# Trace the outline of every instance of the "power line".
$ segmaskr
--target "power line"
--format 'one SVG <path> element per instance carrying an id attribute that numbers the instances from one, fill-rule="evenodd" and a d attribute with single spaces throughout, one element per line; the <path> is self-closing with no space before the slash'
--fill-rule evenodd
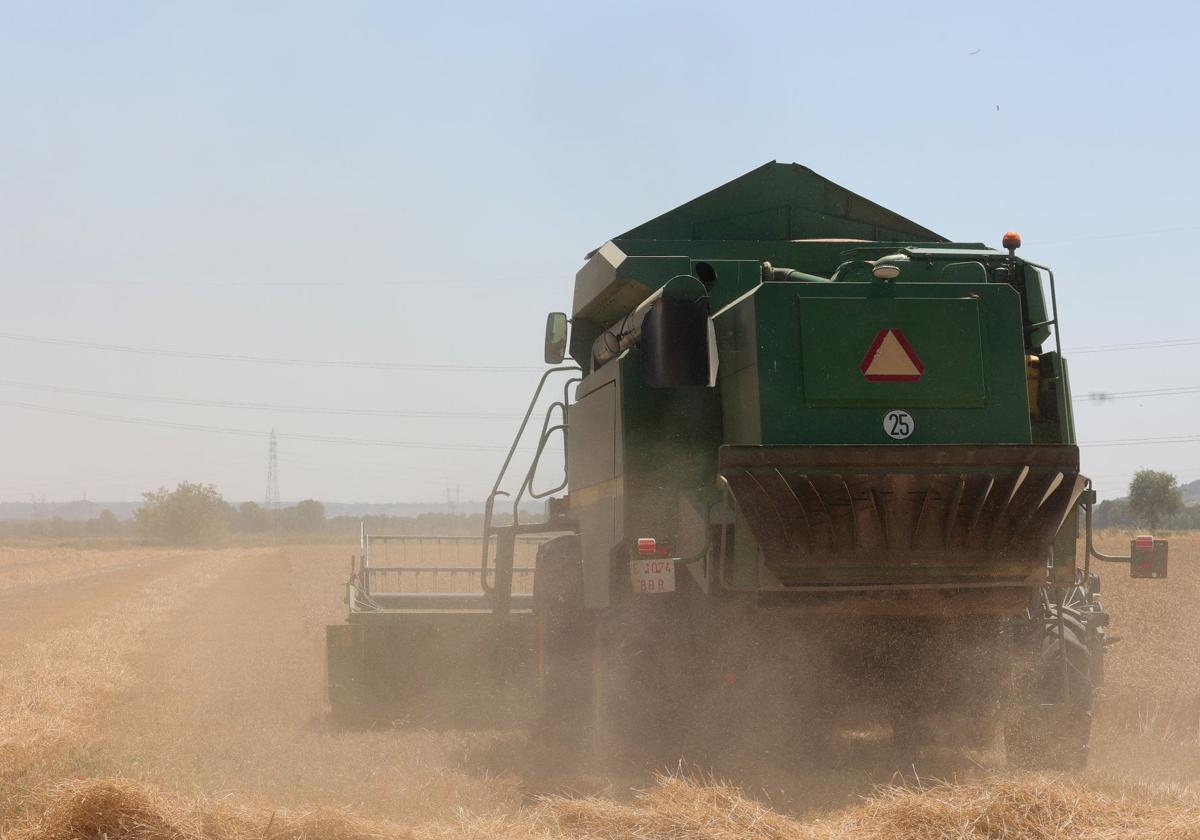
<path id="1" fill-rule="evenodd" d="M 1200 225 L 1187 226 L 1132 232 L 1124 232 L 1046 241 L 1037 241 L 1025 244 L 1029 246 L 1041 246 L 1088 241 L 1093 241 L 1154 235 L 1160 234 L 1200 230 Z"/>
<path id="2" fill-rule="evenodd" d="M 1119 472 L 1096 475 L 1088 473 L 1088 477 L 1092 479 L 1106 479 L 1127 478 L 1133 475 L 1137 471 L 1132 469 Z M 1181 468 L 1172 468 L 1172 472 L 1180 476 L 1196 474 L 1200 475 L 1200 466 L 1192 466 Z"/>
<path id="3" fill-rule="evenodd" d="M 1200 442 L 1200 435 L 1180 435 L 1172 436 L 1115 439 L 1089 442 L 1081 442 L 1079 446 L 1098 447 L 1126 446 L 1139 445 L 1156 445 L 1178 443 Z"/>
<path id="4" fill-rule="evenodd" d="M 48 413 L 97 419 L 130 424 L 191 431 L 198 431 L 261 438 L 269 437 L 269 432 L 255 430 L 203 425 L 106 414 L 11 401 L 0 400 L 0 406 L 4 406 Z M 278 434 L 278 438 L 315 442 L 336 443 L 362 446 L 385 447 L 422 450 L 456 451 L 506 452 L 508 447 L 464 444 L 458 445 L 341 437 L 337 436 L 294 434 Z"/>
<path id="5" fill-rule="evenodd" d="M 344 409 L 189 399 L 130 394 L 0 380 L 0 386 L 109 398 L 172 404 L 318 414 L 358 414 L 372 416 L 491 419 L 513 419 L 518 414 L 454 412 L 410 412 L 364 409 Z M 406 365 L 383 363 L 351 363 L 187 352 L 100 344 L 5 333 L 0 333 L 0 339 L 4 339 L 142 354 L 279 364 L 390 369 L 431 370 L 528 371 L 541 369 L 531 367 Z M 138 418 L 0 400 L 0 405 L 50 413 L 167 428 L 258 437 L 269 436 L 269 432 Z M 279 436 L 299 440 L 373 446 L 450 451 L 506 451 L 505 447 L 477 445 L 448 445 L 320 435 L 285 434 Z M 1200 393 L 1200 385 L 1176 388 L 1148 389 L 1076 397 L 1075 401 L 1102 401 L 1109 399 L 1161 396 Z M 1120 439 L 1082 443 L 1094 447 L 1193 442 L 1200 441 L 1200 435 Z M 1075 349 L 1074 354 L 1126 349 L 1143 349 L 1200 344 L 1200 339 L 1183 339 L 1166 342 L 1100 346 Z"/>
<path id="6" fill-rule="evenodd" d="M 16 495 L 30 488 L 38 490 L 51 490 L 63 487 L 86 485 L 93 487 L 100 486 L 109 486 L 128 483 L 132 481 L 156 481 L 161 479 L 162 472 L 160 471 L 151 476 L 144 469 L 135 472 L 109 473 L 100 476 L 60 478 L 46 480 L 42 477 L 31 480 L 5 475 L 2 486 L 16 488 L 11 492 L 0 493 L 0 497 Z M 220 467 L 224 468 L 235 467 L 243 467 L 261 463 L 259 458 L 249 459 L 242 457 L 219 459 L 206 459 L 204 468 Z"/>
<path id="7" fill-rule="evenodd" d="M 176 358 L 191 358 L 218 361 L 294 366 L 437 372 L 485 372 L 524 373 L 544 371 L 545 367 L 531 366 L 483 364 L 427 364 L 341 361 L 202 352 L 99 343 L 4 332 L 0 332 L 0 339 L 21 342 L 143 355 Z M 1200 337 L 1145 342 L 1087 346 L 1068 349 L 1069 355 L 1171 348 L 1200 345 Z"/>
<path id="8" fill-rule="evenodd" d="M 0 400 L 0 406 L 4 406 L 42 412 L 173 429 L 218 433 L 262 438 L 270 436 L 270 432 L 255 430 L 157 420 L 38 405 L 16 401 Z M 506 447 L 499 446 L 456 444 L 441 444 L 343 437 L 339 436 L 295 434 L 289 433 L 277 437 L 305 441 L 339 443 L 355 445 L 446 451 L 485 451 L 492 452 L 507 451 Z M 1082 446 L 1095 447 L 1150 444 L 1200 442 L 1200 434 L 1172 436 L 1119 439 L 1079 443 Z"/>
<path id="9" fill-rule="evenodd" d="M 1087 395 L 1073 397 L 1073 402 L 1090 402 L 1103 403 L 1110 400 L 1134 398 L 1144 398 L 1181 395 L 1200 393 L 1200 386 L 1186 386 L 1175 388 L 1151 389 L 1116 392 L 1094 392 Z"/>
<path id="10" fill-rule="evenodd" d="M 1200 338 L 1188 338 L 1135 343 L 1100 345 L 1073 348 L 1067 351 L 1067 355 L 1075 355 L 1105 352 L 1145 350 L 1200 345 Z"/>
<path id="11" fill-rule="evenodd" d="M 164 404 L 239 409 L 259 411 L 324 415 L 446 419 L 518 419 L 524 415 L 511 413 L 432 411 L 408 411 L 371 409 L 302 406 L 215 400 L 204 400 L 115 392 L 5 380 L 0 380 L 0 386 L 45 392 Z"/>
<path id="12" fill-rule="evenodd" d="M 189 351 L 99 343 L 13 333 L 0 332 L 0 339 L 21 342 L 151 356 L 175 358 L 191 358 L 218 361 L 293 366 L 437 372 L 527 373 L 544 371 L 545 367 L 531 366 L 482 364 L 427 364 L 341 361 L 279 357 L 267 357 L 236 354 Z M 1067 350 L 1069 356 L 1095 353 L 1159 349 L 1200 345 L 1200 337 L 1146 342 L 1087 346 Z"/>
<path id="13" fill-rule="evenodd" d="M 280 457 L 280 463 L 294 468 L 293 472 L 302 473 L 312 470 L 335 475 L 394 479 L 399 475 L 409 478 L 415 477 L 433 480 L 444 479 L 449 475 L 466 482 L 474 482 L 477 487 L 490 487 L 494 477 L 495 464 L 486 465 L 472 469 L 448 469 L 444 466 L 419 469 L 414 469 L 411 465 L 401 466 L 392 466 L 377 463 L 363 465 L 357 462 L 327 462 L 289 457 Z"/>
<path id="14" fill-rule="evenodd" d="M 310 280 L 261 281 L 207 280 L 159 281 L 155 280 L 54 280 L 42 281 L 39 286 L 106 287 L 145 287 L 165 290 L 200 287 L 220 288 L 329 288 L 385 287 L 460 286 L 475 285 L 497 282 L 491 278 L 464 278 L 448 280 Z"/>
<path id="15" fill-rule="evenodd" d="M 446 411 L 425 411 L 307 406 L 284 404 L 198 399 L 118 392 L 6 380 L 0 380 L 0 386 L 41 392 L 173 405 L 208 407 L 281 413 L 292 413 L 337 416 L 357 416 L 424 419 L 513 420 L 523 417 L 518 413 Z M 1200 393 L 1200 385 L 1172 388 L 1106 392 L 1094 392 L 1073 397 L 1073 401 L 1102 403 L 1119 399 L 1182 395 Z"/>
<path id="16" fill-rule="evenodd" d="M 0 339 L 38 344 L 127 353 L 140 355 L 279 365 L 340 368 L 445 372 L 526 372 L 543 371 L 545 367 L 453 364 L 446 365 L 373 362 L 349 362 L 276 357 L 263 357 L 234 354 L 199 352 L 109 344 L 0 332 Z"/>

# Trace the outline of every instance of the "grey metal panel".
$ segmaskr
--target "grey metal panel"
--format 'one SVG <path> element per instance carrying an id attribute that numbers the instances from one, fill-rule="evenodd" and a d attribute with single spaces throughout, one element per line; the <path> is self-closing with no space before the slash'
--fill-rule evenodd
<path id="1" fill-rule="evenodd" d="M 596 609 L 608 606 L 610 598 L 609 588 L 611 559 L 610 554 L 614 541 L 614 533 L 621 499 L 609 497 L 572 513 L 580 525 L 581 550 L 583 561 L 584 602 L 586 607 Z"/>
<path id="2" fill-rule="evenodd" d="M 722 416 L 726 442 L 731 444 L 758 445 L 762 443 L 762 429 L 758 370 L 757 366 L 751 366 L 743 369 L 722 382 Z"/>
<path id="3" fill-rule="evenodd" d="M 722 417 L 726 443 L 734 444 L 757 445 L 762 443 L 761 400 L 759 391 L 756 301 L 754 294 L 748 294 L 744 299 L 733 304 L 714 319 L 721 362 L 718 377 L 721 393 Z"/>
<path id="4" fill-rule="evenodd" d="M 569 486 L 572 499 L 571 514 L 579 524 L 583 564 L 585 605 L 592 608 L 607 607 L 611 549 L 618 531 L 622 500 L 617 494 L 621 471 L 619 437 L 619 390 L 616 382 L 620 364 L 614 361 L 585 379 L 577 393 L 577 399 L 569 408 Z"/>
<path id="5" fill-rule="evenodd" d="M 609 380 L 577 400 L 568 408 L 568 457 L 569 483 L 571 490 L 581 489 L 613 478 L 616 473 L 616 411 L 617 389 L 614 381 Z"/>
<path id="6" fill-rule="evenodd" d="M 574 318 L 591 321 L 601 326 L 607 326 L 630 311 L 651 293 L 652 289 L 635 279 L 618 277 L 618 270 L 627 257 L 620 248 L 611 242 L 607 242 L 590 255 L 583 267 L 577 272 L 572 310 Z"/>

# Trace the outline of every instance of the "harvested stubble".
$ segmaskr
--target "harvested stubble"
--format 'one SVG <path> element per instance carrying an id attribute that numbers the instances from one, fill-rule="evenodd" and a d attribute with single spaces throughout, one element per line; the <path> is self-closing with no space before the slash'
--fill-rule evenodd
<path id="1" fill-rule="evenodd" d="M 181 654 L 161 662 L 167 678 L 178 665 L 197 678 L 227 682 L 242 673 L 229 657 L 233 637 L 254 639 L 249 666 L 298 650 L 293 622 L 277 612 L 249 612 L 231 600 L 211 616 L 199 608 L 247 588 L 241 577 L 223 590 L 208 586 L 223 562 L 173 577 L 167 586 L 156 585 L 149 610 L 144 593 L 131 593 L 138 610 L 106 610 L 92 627 L 79 627 L 0 666 L 11 680 L 0 696 L 23 703 L 0 703 L 0 743 L 12 748 L 7 757 L 31 759 L 7 766 L 0 746 L 1 840 L 119 840 L 277 840 L 370 838 L 544 840 L 795 838 L 913 838 L 1200 838 L 1200 806 L 1187 789 L 1200 777 L 1200 740 L 1194 736 L 1192 700 L 1200 686 L 1200 625 L 1200 539 L 1172 536 L 1172 580 L 1129 581 L 1120 567 L 1105 568 L 1105 601 L 1124 640 L 1111 651 L 1108 691 L 1094 739 L 1093 767 L 1111 776 L 996 775 L 967 783 L 882 788 L 840 810 L 786 816 L 724 784 L 667 776 L 633 799 L 547 797 L 521 808 L 519 771 L 493 770 L 483 758 L 464 763 L 453 758 L 481 736 L 472 733 L 330 732 L 303 729 L 305 717 L 281 717 L 273 730 L 252 718 L 253 737 L 184 705 L 185 719 L 146 717 L 171 738 L 204 737 L 191 749 L 151 753 L 163 739 L 131 742 L 104 762 L 89 754 L 97 725 L 87 706 L 142 679 L 127 656 L 152 638 Z M 251 581 L 284 581 L 300 603 L 324 609 L 344 570 L 327 568 L 326 552 L 310 568 L 294 555 L 294 576 L 267 575 L 261 563 L 242 567 Z M 317 690 L 296 685 L 298 670 L 254 671 L 261 683 L 211 695 L 245 709 L 285 686 L 300 696 Z M 137 775 L 164 787 L 122 779 L 59 780 L 88 773 Z M 1184 788 L 1137 787 L 1113 780 L 1134 778 L 1175 781 Z M 166 701 L 198 691 L 196 683 L 184 679 Z M 313 613 L 315 628 L 338 616 Z M 205 761 L 205 749 L 231 758 Z M 231 622 L 228 635 L 213 631 L 224 620 Z M 256 603 L 275 603 L 251 588 Z M 352 809 L 310 805 L 352 803 Z"/>
<path id="2" fill-rule="evenodd" d="M 215 578 L 234 560 L 234 554 L 220 551 L 205 558 L 206 562 L 182 567 L 166 580 L 158 580 L 130 593 L 130 597 L 92 616 L 90 621 L 66 628 L 29 646 L 0 663 L 0 793 L 0 818 L 23 803 L 14 800 L 10 793 L 33 779 L 51 778 L 86 761 L 84 746 L 92 736 L 98 700 L 120 689 L 133 679 L 124 656 L 141 641 L 147 628 L 185 602 Z"/>
<path id="3" fill-rule="evenodd" d="M 138 563 L 158 563 L 185 558 L 195 553 L 177 549 L 127 549 L 99 551 L 70 548 L 16 548 L 9 546 L 0 546 L 0 592 L 22 587 L 74 580 L 94 573 Z"/>
<path id="4" fill-rule="evenodd" d="M 100 840 L 233 840 L 243 838 L 278 840 L 319 840 L 374 840 L 411 836 L 395 827 L 363 820 L 339 809 L 323 809 L 307 812 L 263 812 L 222 802 L 185 801 L 119 778 L 68 782 L 39 794 L 32 815 L 6 835 L 4 840 Z"/>
<path id="5" fill-rule="evenodd" d="M 1087 838 L 1091 840 L 1200 838 L 1200 804 L 1188 795 L 1036 775 L 998 778 L 974 785 L 941 784 L 926 788 L 887 787 L 861 804 L 826 818 L 802 822 L 776 813 L 732 787 L 668 775 L 628 804 L 604 798 L 547 798 L 515 816 L 482 820 L 463 815 L 457 823 L 413 828 L 359 818 L 344 810 L 280 811 L 232 805 L 226 801 L 182 800 L 124 780 L 94 780 L 61 784 L 41 794 L 33 815 L 6 835 L 5 840 L 81 840 L 87 838 L 142 840 L 447 840 L 452 837 L 512 840 L 618 840 L 622 838 L 664 838 L 668 840 L 828 840 L 902 840 Z"/>
<path id="6" fill-rule="evenodd" d="M 1031 838 L 1086 838 L 1090 840 L 1138 840 L 1142 838 L 1200 838 L 1200 805 L 1193 796 L 1163 790 L 1052 776 L 1024 775 L 993 778 L 977 784 L 941 784 L 927 788 L 888 787 L 858 806 L 837 815 L 811 837 L 847 837 L 859 840 L 959 838 Z"/>
<path id="7" fill-rule="evenodd" d="M 1200 534 L 1167 534 L 1171 544 L 1170 578 L 1161 581 L 1130 579 L 1125 567 L 1094 564 L 1104 579 L 1103 600 L 1112 617 L 1110 634 L 1121 639 L 1106 654 L 1106 681 L 1093 735 L 1092 766 L 1109 772 L 1192 785 L 1200 775 L 1200 608 Z M 1128 534 L 1103 534 L 1099 540 L 1102 551 L 1128 551 Z"/>

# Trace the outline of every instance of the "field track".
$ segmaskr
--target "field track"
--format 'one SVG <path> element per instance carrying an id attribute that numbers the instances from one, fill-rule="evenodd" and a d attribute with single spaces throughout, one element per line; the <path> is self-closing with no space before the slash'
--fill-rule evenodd
<path id="1" fill-rule="evenodd" d="M 696 779 L 646 780 L 647 793 L 631 798 L 595 779 L 546 783 L 524 766 L 519 732 L 437 732 L 399 727 L 347 732 L 329 725 L 323 692 L 323 627 L 341 617 L 340 589 L 349 552 L 344 546 L 171 551 L 57 552 L 53 549 L 0 549 L 0 837 L 9 840 L 40 838 L 215 838 L 548 837 L 1200 837 L 1200 809 L 1191 791 L 1200 781 L 1200 654 L 1200 620 L 1194 614 L 1200 583 L 1200 540 L 1188 538 L 1173 544 L 1173 581 L 1134 583 L 1106 570 L 1106 601 L 1116 615 L 1114 630 L 1126 637 L 1111 656 L 1109 697 L 1097 723 L 1094 769 L 1081 779 L 1007 775 L 994 755 L 933 764 L 917 779 L 876 764 L 784 780 L 773 787 L 743 780 L 751 795 Z M 958 783 L 935 786 L 938 774 Z"/>
<path id="2" fill-rule="evenodd" d="M 140 585 L 172 572 L 179 566 L 196 560 L 196 554 L 151 559 L 144 557 L 98 568 L 84 568 L 50 580 L 0 589 L 0 657 L 16 652 L 33 640 L 45 637 L 73 623 L 84 621 L 93 613 L 104 609 L 128 597 L 129 592 Z"/>

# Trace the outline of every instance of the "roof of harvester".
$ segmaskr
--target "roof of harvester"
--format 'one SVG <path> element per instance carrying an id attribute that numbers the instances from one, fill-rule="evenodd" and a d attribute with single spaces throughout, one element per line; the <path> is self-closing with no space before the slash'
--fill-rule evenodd
<path id="1" fill-rule="evenodd" d="M 800 165 L 772 161 L 618 236 L 614 240 L 790 240 L 824 238 L 841 238 L 873 241 L 946 242 L 944 237 L 833 182 Z"/>

